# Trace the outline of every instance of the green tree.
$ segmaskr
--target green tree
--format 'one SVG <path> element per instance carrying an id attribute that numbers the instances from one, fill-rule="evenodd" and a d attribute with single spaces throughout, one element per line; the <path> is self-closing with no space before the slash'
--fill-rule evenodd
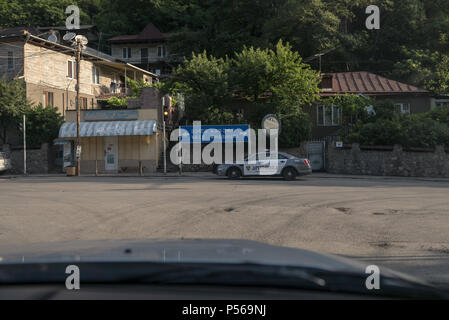
<path id="1" fill-rule="evenodd" d="M 27 145 L 32 146 L 39 146 L 43 143 L 52 143 L 54 139 L 58 137 L 59 129 L 63 122 L 63 118 L 58 111 L 58 109 L 50 106 L 44 107 L 40 104 L 36 106 L 28 107 L 25 111 L 26 117 Z"/>
<path id="2" fill-rule="evenodd" d="M 226 104 L 229 100 L 231 96 L 231 92 L 228 86 L 228 61 L 220 58 L 216 58 L 212 56 L 208 56 L 206 52 L 198 54 L 193 54 L 192 59 L 187 59 L 174 71 L 173 76 L 164 83 L 162 88 L 163 92 L 182 93 L 186 98 L 186 115 L 188 120 L 199 120 L 206 124 L 216 121 L 217 116 L 209 117 L 212 115 L 226 112 L 226 122 L 233 121 L 233 116 L 230 115 Z"/>
<path id="3" fill-rule="evenodd" d="M 226 124 L 244 121 L 251 124 L 253 128 L 258 128 L 263 116 L 267 113 L 276 113 L 285 123 L 285 135 L 294 134 L 299 138 L 303 138 L 310 133 L 310 127 L 303 109 L 317 99 L 319 75 L 303 62 L 299 54 L 293 51 L 290 45 L 279 41 L 274 50 L 266 49 L 245 48 L 240 52 L 236 52 L 232 58 L 218 58 L 205 54 L 193 54 L 191 59 L 186 59 L 184 64 L 176 69 L 173 77 L 164 83 L 164 90 L 172 93 L 179 92 L 186 96 L 186 115 L 189 120 L 200 120 L 206 124 Z M 282 141 L 295 141 L 296 138 L 287 137 Z M 298 128 L 293 128 L 294 123 Z M 288 129 L 291 123 L 292 128 Z"/>
<path id="4" fill-rule="evenodd" d="M 17 129 L 18 123 L 20 122 L 22 114 L 30 107 L 30 103 L 27 100 L 23 80 L 17 80 L 9 81 L 5 78 L 0 78 L 0 136 L 2 143 L 6 143 L 8 139 L 7 135 L 9 130 Z"/>
<path id="5" fill-rule="evenodd" d="M 70 5 L 78 5 L 80 9 L 80 23 L 84 24 L 91 23 L 93 17 L 99 10 L 100 0 L 23 0 L 0 0 L 0 15 L 2 18 L 0 22 L 0 28 L 22 26 L 55 26 L 64 25 L 68 16 L 65 12 L 66 7 Z"/>

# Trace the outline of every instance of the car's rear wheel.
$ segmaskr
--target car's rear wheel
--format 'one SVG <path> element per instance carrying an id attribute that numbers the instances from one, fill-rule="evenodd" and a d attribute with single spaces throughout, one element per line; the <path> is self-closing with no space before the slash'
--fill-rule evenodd
<path id="1" fill-rule="evenodd" d="M 239 179 L 241 177 L 241 173 L 240 169 L 239 169 L 235 167 L 231 167 L 228 171 L 227 174 L 229 179 Z"/>
<path id="2" fill-rule="evenodd" d="M 283 170 L 283 176 L 285 180 L 291 181 L 296 179 L 297 175 L 297 173 L 295 169 L 288 167 Z"/>

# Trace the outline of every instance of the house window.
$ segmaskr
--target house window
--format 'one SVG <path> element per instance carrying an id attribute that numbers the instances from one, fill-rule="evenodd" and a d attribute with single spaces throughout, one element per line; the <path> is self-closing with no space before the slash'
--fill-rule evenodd
<path id="1" fill-rule="evenodd" d="M 67 63 L 67 77 L 71 79 L 74 79 L 76 76 L 77 69 L 75 61 L 68 60 Z"/>
<path id="2" fill-rule="evenodd" d="M 13 53 L 12 51 L 8 51 L 8 70 L 10 70 L 14 69 L 14 58 Z"/>
<path id="3" fill-rule="evenodd" d="M 141 48 L 141 63 L 148 63 L 148 48 Z"/>
<path id="4" fill-rule="evenodd" d="M 53 107 L 54 105 L 53 92 L 48 92 L 44 91 L 43 96 L 43 106 L 49 106 Z"/>
<path id="5" fill-rule="evenodd" d="M 126 59 L 132 58 L 131 57 L 131 48 L 125 48 L 127 47 L 123 48 L 122 49 L 122 57 Z"/>
<path id="6" fill-rule="evenodd" d="M 83 110 L 87 109 L 87 101 L 88 101 L 86 97 L 81 97 L 81 102 L 80 109 L 84 109 Z"/>
<path id="7" fill-rule="evenodd" d="M 100 72 L 99 68 L 93 66 L 92 69 L 92 83 L 95 84 L 100 84 Z"/>
<path id="8" fill-rule="evenodd" d="M 157 53 L 158 57 L 165 57 L 166 55 L 166 50 L 165 46 L 158 46 L 157 49 Z"/>
<path id="9" fill-rule="evenodd" d="M 340 107 L 334 106 L 327 106 L 319 105 L 321 106 L 317 106 L 317 125 L 320 126 L 337 126 L 341 124 L 341 111 Z"/>
<path id="10" fill-rule="evenodd" d="M 395 106 L 396 109 L 403 114 L 410 114 L 410 103 L 396 103 Z"/>
<path id="11" fill-rule="evenodd" d="M 449 106 L 449 100 L 437 100 L 436 103 L 436 107 L 439 108 L 448 108 Z"/>

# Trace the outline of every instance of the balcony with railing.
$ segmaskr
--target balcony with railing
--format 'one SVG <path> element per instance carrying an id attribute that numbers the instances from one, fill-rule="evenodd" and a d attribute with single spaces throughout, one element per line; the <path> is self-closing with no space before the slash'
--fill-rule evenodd
<path id="1" fill-rule="evenodd" d="M 126 87 L 124 83 L 111 83 L 110 87 L 104 86 L 99 86 L 95 91 L 95 95 L 97 100 L 106 100 L 112 97 L 123 98 L 131 95 L 131 92 L 130 88 Z"/>

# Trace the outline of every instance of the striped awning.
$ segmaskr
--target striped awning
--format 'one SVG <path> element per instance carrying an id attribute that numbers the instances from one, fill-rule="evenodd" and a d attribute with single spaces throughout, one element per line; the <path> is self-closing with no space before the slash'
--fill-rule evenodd
<path id="1" fill-rule="evenodd" d="M 112 121 L 90 122 L 80 122 L 80 136 L 83 137 L 118 136 L 142 136 L 154 134 L 157 130 L 157 120 L 137 120 L 135 121 Z M 59 131 L 59 138 L 75 138 L 77 135 L 77 126 L 76 122 L 66 122 L 61 127 Z"/>

